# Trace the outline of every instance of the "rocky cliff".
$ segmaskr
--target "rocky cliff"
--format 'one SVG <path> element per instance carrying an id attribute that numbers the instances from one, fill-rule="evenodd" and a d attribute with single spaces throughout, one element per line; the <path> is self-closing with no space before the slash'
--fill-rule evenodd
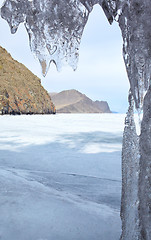
<path id="1" fill-rule="evenodd" d="M 72 89 L 73 90 L 66 90 L 59 93 L 50 93 L 50 95 L 56 107 L 56 111 L 59 113 L 111 113 L 110 109 L 107 102 L 103 101 L 93 101 L 84 94 L 83 94 L 76 90 Z"/>
<path id="2" fill-rule="evenodd" d="M 0 114 L 46 114 L 55 113 L 55 108 L 47 91 L 41 86 L 41 82 L 39 78 L 32 73 L 22 64 L 15 61 L 7 51 L 0 46 Z"/>

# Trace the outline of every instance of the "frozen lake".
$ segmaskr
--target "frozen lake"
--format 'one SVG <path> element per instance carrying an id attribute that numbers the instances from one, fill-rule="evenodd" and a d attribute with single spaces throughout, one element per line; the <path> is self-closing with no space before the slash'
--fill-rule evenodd
<path id="1" fill-rule="evenodd" d="M 0 135 L 0 220 L 0 239 L 5 240 L 112 240 L 119 240 L 121 230 L 120 215 L 121 171 L 121 154 L 122 134 L 124 126 L 124 114 L 58 114 L 56 115 L 47 115 L 3 116 L 0 117 L 1 130 Z"/>

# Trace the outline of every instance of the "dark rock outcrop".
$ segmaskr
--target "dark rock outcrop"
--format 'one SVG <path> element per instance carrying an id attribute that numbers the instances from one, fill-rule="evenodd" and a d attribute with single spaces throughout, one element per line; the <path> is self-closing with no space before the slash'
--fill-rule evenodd
<path id="1" fill-rule="evenodd" d="M 7 51 L 0 46 L 0 114 L 46 114 L 55 113 L 55 108 L 47 91 L 42 87 L 40 79 L 32 73 L 22 64 L 15 61 Z"/>
<path id="2" fill-rule="evenodd" d="M 59 113 L 111 113 L 110 109 L 107 102 L 103 101 L 93 101 L 84 94 L 83 94 L 76 90 L 72 89 L 73 90 L 66 90 L 59 93 L 50 93 L 50 95 L 56 107 L 56 111 Z"/>

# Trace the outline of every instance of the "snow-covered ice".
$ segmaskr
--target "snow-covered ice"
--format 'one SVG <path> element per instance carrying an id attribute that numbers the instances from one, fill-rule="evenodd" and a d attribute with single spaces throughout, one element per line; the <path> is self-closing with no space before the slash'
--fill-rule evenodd
<path id="1" fill-rule="evenodd" d="M 59 114 L 55 115 L 1 116 L 0 121 L 1 125 L 0 140 L 0 184 L 1 188 L 0 205 L 0 239 L 5 240 L 77 240 L 114 240 L 119 239 L 121 230 L 120 215 L 121 171 L 121 153 L 122 135 L 124 124 L 124 115 L 116 114 Z"/>

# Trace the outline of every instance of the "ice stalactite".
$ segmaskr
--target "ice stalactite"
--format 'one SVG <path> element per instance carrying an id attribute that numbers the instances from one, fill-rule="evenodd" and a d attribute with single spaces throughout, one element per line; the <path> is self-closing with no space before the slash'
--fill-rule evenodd
<path id="1" fill-rule="evenodd" d="M 149 86 L 151 70 L 151 66 L 150 49 L 151 48 L 150 44 L 150 40 L 151 35 L 150 30 L 150 19 L 151 17 L 150 4 L 148 0 L 143 2 L 138 0 L 136 1 L 123 1 L 121 6 L 122 10 L 119 19 L 119 25 L 121 29 L 123 38 L 123 55 L 131 88 L 132 93 L 134 97 L 136 109 L 140 112 L 142 110 L 144 97 L 146 93 Z"/>
<path id="2" fill-rule="evenodd" d="M 141 237 L 140 239 L 146 240 L 150 240 L 151 238 L 151 88 L 150 86 L 144 100 L 144 111 L 142 123 L 141 127 L 140 144 L 140 155 L 141 153 L 140 162 L 140 166 L 139 185 L 139 203 L 140 201 L 139 208 L 139 213 L 140 225 Z"/>
<path id="3" fill-rule="evenodd" d="M 122 233 L 121 240 L 132 240 L 130 239 L 138 240 L 139 238 L 138 234 L 139 230 L 138 206 L 139 202 L 138 201 L 138 186 L 139 164 L 139 157 L 140 159 L 139 150 L 139 138 L 136 133 L 136 128 L 134 118 L 134 100 L 132 95 L 130 92 L 129 97 L 129 107 L 126 118 L 125 119 L 125 127 L 123 135 L 122 161 L 122 198 L 121 209 L 122 229 Z"/>
<path id="4" fill-rule="evenodd" d="M 89 13 L 93 10 L 93 5 L 97 3 L 101 5 L 110 23 L 114 22 L 113 21 L 113 6 L 115 9 L 115 1 L 95 0 L 28 0 L 6 0 L 3 5 L 1 9 L 1 17 L 5 19 L 8 23 L 10 27 L 12 33 L 15 33 L 20 23 L 24 23 L 29 36 L 29 40 L 31 49 L 35 56 L 38 58 L 42 68 L 42 72 L 45 77 L 49 68 L 50 63 L 55 62 L 58 72 L 64 64 L 68 64 L 75 70 L 77 66 L 79 54 L 79 47 L 83 31 L 88 19 Z"/>
<path id="5" fill-rule="evenodd" d="M 67 62 L 74 70 L 76 69 L 78 60 L 79 52 L 79 46 L 83 31 L 89 15 L 89 13 L 92 9 L 92 3 L 87 1 L 81 1 L 86 4 L 82 4 L 79 0 L 59 0 L 61 1 L 53 0 L 35 0 L 31 1 L 27 0 L 6 0 L 1 10 L 1 15 L 9 24 L 12 33 L 16 32 L 18 27 L 21 22 L 24 22 L 27 31 L 29 36 L 30 46 L 32 51 L 36 56 L 39 60 L 42 67 L 42 72 L 45 76 L 49 68 L 50 63 L 53 62 L 55 63 L 58 70 L 60 70 L 63 64 Z"/>
<path id="6" fill-rule="evenodd" d="M 32 51 L 36 56 L 39 60 L 42 67 L 42 72 L 45 76 L 48 70 L 51 60 L 56 64 L 58 70 L 60 70 L 62 65 L 66 62 L 75 70 L 77 66 L 78 59 L 79 53 L 79 46 L 84 27 L 88 19 L 89 11 L 80 1 L 76 0 L 57 1 L 57 0 L 50 1 L 46 0 L 32 0 L 34 1 L 24 0 L 20 1 L 16 0 L 6 0 L 6 1 L 1 10 L 1 14 L 2 18 L 6 19 L 10 26 L 12 34 L 16 32 L 19 24 L 24 21 L 27 32 L 29 36 L 30 46 Z"/>
<path id="7" fill-rule="evenodd" d="M 58 0 L 5 0 L 1 10 L 1 15 L 9 24 L 12 33 L 15 33 L 20 23 L 24 22 L 29 37 L 31 49 L 41 63 L 43 75 L 46 75 L 50 64 L 53 60 L 59 70 L 64 63 L 68 63 L 74 69 L 76 70 L 79 53 L 79 46 L 83 31 L 94 4 L 99 4 L 102 8 L 110 24 L 115 20 L 119 23 L 123 39 L 123 56 L 130 84 L 129 109 L 127 114 L 123 139 L 122 166 L 122 201 L 121 208 L 122 230 L 121 240 L 150 240 L 151 238 L 151 141 L 151 92 L 150 88 L 151 78 L 151 9 L 150 0 Z M 143 111 L 143 119 L 140 128 L 141 135 L 137 136 L 136 131 L 134 112 L 134 104 L 139 114 Z"/>

